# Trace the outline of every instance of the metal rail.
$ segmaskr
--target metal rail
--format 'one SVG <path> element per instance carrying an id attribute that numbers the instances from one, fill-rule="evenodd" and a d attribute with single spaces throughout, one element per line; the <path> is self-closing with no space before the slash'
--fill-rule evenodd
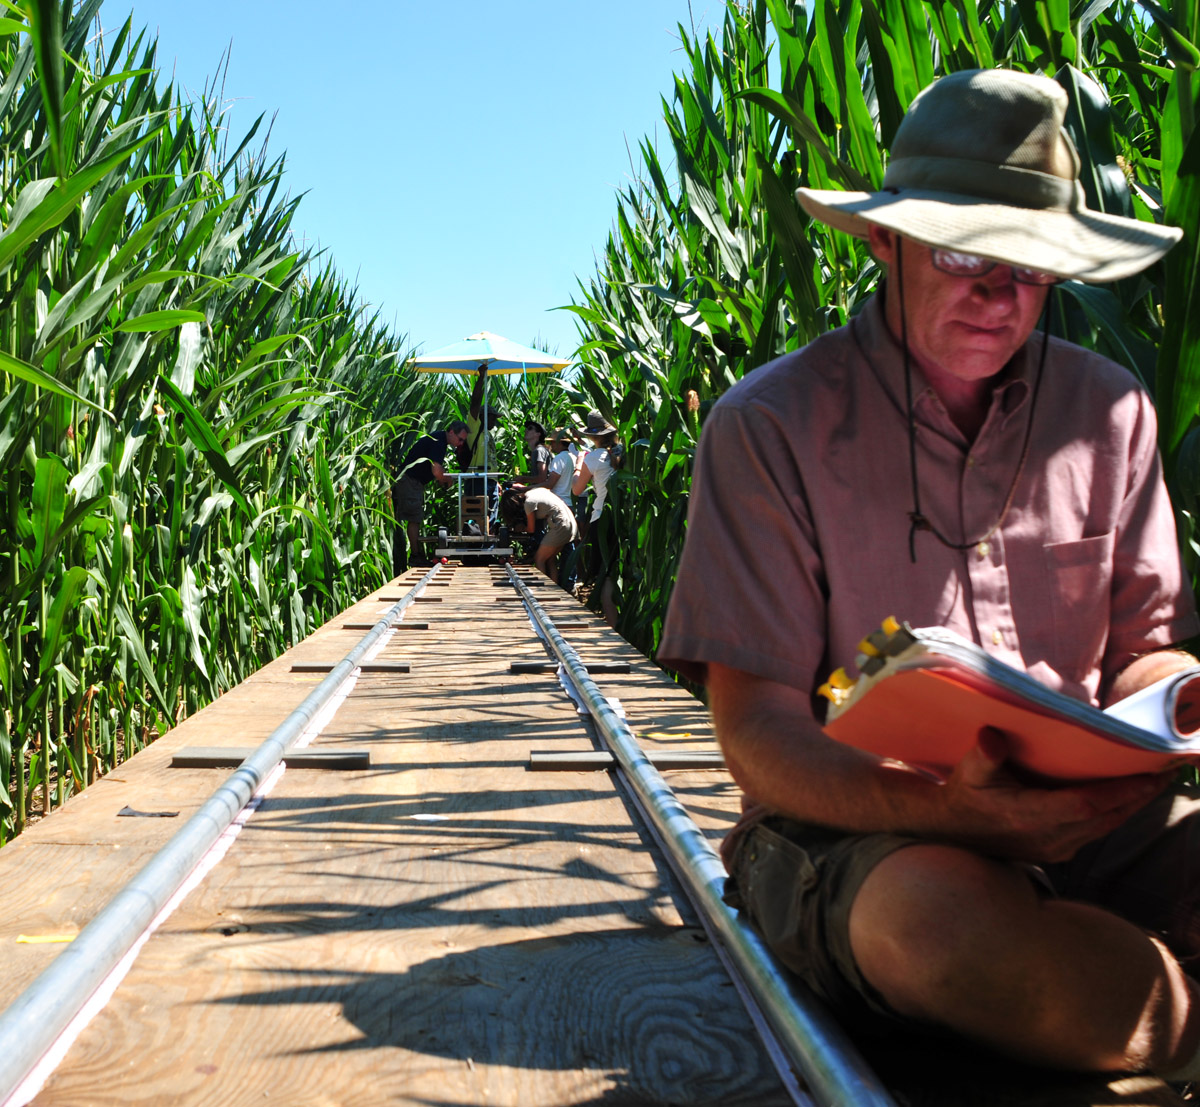
<path id="1" fill-rule="evenodd" d="M 441 568 L 437 563 L 384 616 L 304 700 L 225 781 L 196 812 L 0 1016 L 0 1103 L 9 1099 L 174 894 L 329 699 Z"/>
<path id="2" fill-rule="evenodd" d="M 638 744 L 627 724 L 604 698 L 579 657 L 554 626 L 546 611 L 511 566 L 506 567 L 507 573 L 551 649 L 569 675 L 602 737 L 612 750 L 637 797 L 668 850 L 671 861 L 694 903 L 725 947 L 742 980 L 768 1020 L 789 1059 L 803 1077 L 810 1091 L 824 1107 L 895 1107 L 895 1102 L 843 1031 L 808 990 L 781 968 L 763 941 L 721 900 L 726 871 L 718 855 Z"/>

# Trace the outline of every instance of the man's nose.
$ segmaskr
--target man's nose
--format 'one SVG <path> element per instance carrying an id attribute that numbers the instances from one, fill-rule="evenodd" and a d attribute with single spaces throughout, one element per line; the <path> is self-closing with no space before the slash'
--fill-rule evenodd
<path id="1" fill-rule="evenodd" d="M 976 288 L 988 299 L 1006 297 L 1015 299 L 1017 283 L 1014 278 L 1012 265 L 997 264 L 991 270 L 975 279 Z"/>

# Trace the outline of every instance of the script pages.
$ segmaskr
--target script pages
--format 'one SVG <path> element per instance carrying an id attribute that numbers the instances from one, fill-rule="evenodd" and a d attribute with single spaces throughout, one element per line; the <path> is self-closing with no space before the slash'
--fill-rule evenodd
<path id="1" fill-rule="evenodd" d="M 1004 732 L 1013 760 L 1035 775 L 1061 780 L 1091 779 L 1162 771 L 1188 757 L 1200 757 L 1200 667 L 1170 677 L 1105 711 L 1057 692 L 989 655 L 979 646 L 944 628 L 913 629 L 890 620 L 884 630 L 865 639 L 858 663 L 863 675 L 853 681 L 837 674 L 822 691 L 831 699 L 824 728 L 832 738 L 943 776 L 976 744 L 980 730 L 988 726 Z"/>

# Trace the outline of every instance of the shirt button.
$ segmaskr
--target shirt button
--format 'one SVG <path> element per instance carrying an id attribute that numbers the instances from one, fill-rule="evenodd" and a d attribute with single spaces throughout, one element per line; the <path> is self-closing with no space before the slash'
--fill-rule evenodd
<path id="1" fill-rule="evenodd" d="M 1003 636 L 999 629 L 994 629 L 992 635 L 992 640 L 994 644 L 998 646 L 1003 643 Z"/>
<path id="2" fill-rule="evenodd" d="M 969 469 L 974 468 L 975 464 L 975 457 L 972 455 L 968 455 L 966 462 L 966 467 Z"/>

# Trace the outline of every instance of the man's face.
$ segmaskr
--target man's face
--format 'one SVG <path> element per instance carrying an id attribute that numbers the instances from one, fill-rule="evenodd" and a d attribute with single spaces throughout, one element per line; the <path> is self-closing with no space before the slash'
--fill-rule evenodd
<path id="1" fill-rule="evenodd" d="M 901 247 L 908 346 L 911 354 L 935 388 L 941 383 L 953 386 L 983 381 L 997 374 L 1032 333 L 1041 315 L 1048 288 L 1015 282 L 1010 266 L 999 264 L 981 277 L 957 277 L 933 268 L 930 249 L 871 223 L 868 237 L 874 255 L 889 267 L 889 282 L 886 310 L 889 327 L 898 341 L 902 336 L 897 259 Z"/>
<path id="2" fill-rule="evenodd" d="M 447 437 L 452 439 L 451 445 L 456 449 L 464 445 L 468 439 L 468 433 L 466 430 L 452 431 Z"/>

